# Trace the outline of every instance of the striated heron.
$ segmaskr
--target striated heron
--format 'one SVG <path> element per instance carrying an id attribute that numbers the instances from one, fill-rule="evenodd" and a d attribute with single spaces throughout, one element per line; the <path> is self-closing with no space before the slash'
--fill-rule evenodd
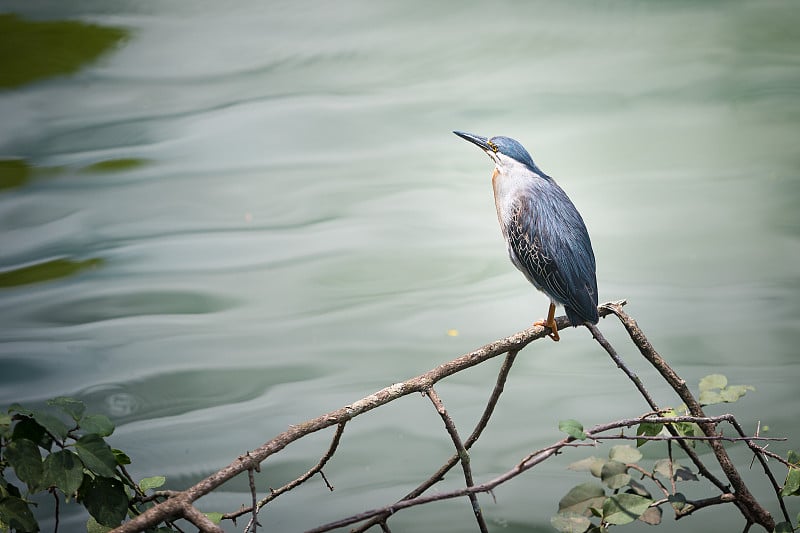
<path id="1" fill-rule="evenodd" d="M 488 138 L 466 132 L 454 131 L 456 135 L 476 145 L 486 152 L 495 164 L 492 181 L 498 218 L 511 261 L 535 287 L 546 295 L 551 301 L 546 320 L 534 323 L 551 328 L 550 337 L 555 341 L 560 340 L 554 317 L 556 306 L 563 305 L 572 326 L 598 323 L 596 268 L 591 242 L 584 221 L 572 202 L 560 186 L 536 165 L 527 151 L 517 140 L 502 136 Z"/>

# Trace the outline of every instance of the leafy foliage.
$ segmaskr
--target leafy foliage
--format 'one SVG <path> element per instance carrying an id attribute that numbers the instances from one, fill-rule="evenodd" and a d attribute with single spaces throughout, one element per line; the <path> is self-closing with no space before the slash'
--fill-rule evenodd
<path id="1" fill-rule="evenodd" d="M 711 405 L 721 403 L 729 403 L 734 402 L 746 394 L 747 391 L 755 391 L 754 387 L 747 385 L 728 385 L 728 379 L 723 375 L 717 374 L 713 374 L 703 378 L 700 382 L 699 387 L 700 391 L 699 402 L 703 405 Z"/>
<path id="2" fill-rule="evenodd" d="M 636 429 L 636 437 L 621 437 L 636 439 L 636 447 L 620 445 L 611 447 L 607 458 L 591 456 L 569 464 L 569 470 L 588 473 L 600 481 L 582 483 L 572 488 L 559 502 L 558 513 L 550 520 L 553 527 L 563 533 L 605 533 L 611 526 L 628 524 L 637 521 L 653 525 L 660 524 L 662 516 L 661 505 L 667 504 L 678 514 L 688 514 L 696 507 L 678 489 L 680 483 L 699 480 L 697 475 L 689 468 L 674 460 L 670 452 L 667 457 L 657 458 L 647 465 L 639 464 L 643 457 L 638 448 L 652 441 L 670 437 L 667 428 L 671 428 L 678 437 L 703 437 L 703 432 L 697 424 L 678 420 L 671 422 L 664 420 L 689 414 L 685 406 L 660 412 L 661 418 L 657 421 L 642 421 Z M 726 376 L 715 374 L 703 378 L 699 384 L 701 403 L 706 405 L 736 401 L 754 388 L 746 385 L 729 385 Z M 780 496 L 800 496 L 800 455 L 792 451 L 788 455 L 789 470 Z M 594 438 L 586 434 L 581 424 L 573 420 L 559 422 L 559 429 L 577 439 Z M 775 532 L 794 532 L 791 522 L 782 522 L 776 526 Z M 658 496 L 653 497 L 644 482 L 653 485 Z M 685 440 L 692 447 L 696 440 Z"/>
<path id="3" fill-rule="evenodd" d="M 571 419 L 567 419 L 559 422 L 559 430 L 560 430 L 566 433 L 571 437 L 578 440 L 583 440 L 587 437 L 584 431 L 583 425 L 579 422 L 575 420 Z"/>
<path id="4" fill-rule="evenodd" d="M 103 532 L 120 524 L 128 515 L 138 514 L 151 504 L 145 502 L 145 492 L 160 487 L 166 482 L 163 476 L 145 478 L 136 485 L 123 466 L 130 463 L 130 458 L 121 451 L 112 449 L 104 439 L 114 432 L 113 422 L 102 414 L 85 414 L 85 405 L 76 399 L 60 397 L 48 401 L 43 409 L 30 409 L 14 403 L 6 413 L 0 414 L 0 531 L 37 532 L 39 528 L 29 497 L 37 493 L 48 492 L 68 502 L 76 501 L 83 505 L 91 516 L 86 529 L 90 531 Z M 13 470 L 14 477 L 6 477 L 6 469 Z"/>
<path id="5" fill-rule="evenodd" d="M 788 452 L 788 457 L 787 461 L 791 464 L 781 493 L 782 496 L 800 496 L 800 456 L 792 450 Z M 798 517 L 798 521 L 800 521 L 800 514 Z"/>
<path id="6" fill-rule="evenodd" d="M 569 468 L 576 471 L 587 471 L 600 480 L 602 484 L 594 482 L 584 483 L 572 488 L 560 502 L 558 515 L 551 520 L 551 524 L 559 531 L 564 532 L 604 531 L 609 525 L 622 525 L 638 520 L 651 524 L 660 524 L 660 510 L 650 507 L 655 500 L 642 484 L 632 479 L 630 472 L 636 467 L 643 456 L 636 448 L 626 445 L 618 445 L 611 448 L 606 459 L 593 456 L 571 464 Z M 594 525 L 588 517 L 596 517 L 600 519 L 600 525 Z M 655 469 L 650 469 L 649 476 L 655 476 Z"/>

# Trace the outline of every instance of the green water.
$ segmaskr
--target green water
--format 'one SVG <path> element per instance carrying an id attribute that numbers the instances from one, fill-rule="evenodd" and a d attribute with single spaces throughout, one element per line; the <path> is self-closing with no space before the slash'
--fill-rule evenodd
<path id="1" fill-rule="evenodd" d="M 800 8 L 788 0 L 755 2 L 336 2 L 4 2 L 2 24 L 16 24 L 0 40 L 4 69 L 0 108 L 0 404 L 34 402 L 58 395 L 77 396 L 119 424 L 111 442 L 132 456 L 134 478 L 165 473 L 170 488 L 184 488 L 298 422 L 344 405 L 526 326 L 546 313 L 547 303 L 509 263 L 493 211 L 489 159 L 450 130 L 517 137 L 569 194 L 586 219 L 597 257 L 600 300 L 623 299 L 657 348 L 691 386 L 712 371 L 757 388 L 737 404 L 708 410 L 734 413 L 749 432 L 760 422 L 791 441 L 770 445 L 776 453 L 799 447 L 800 308 L 800 151 Z M 587 425 L 645 413 L 646 406 L 585 330 L 569 330 L 560 343 L 536 342 L 519 356 L 495 418 L 472 454 L 476 480 L 493 478 L 531 451 L 559 439 L 558 420 L 575 417 Z M 319 479 L 265 510 L 260 522 L 270 531 L 297 531 L 396 500 L 449 458 L 452 446 L 428 400 L 414 395 L 352 423 L 326 473 L 336 490 L 330 494 Z M 547 531 L 559 498 L 584 476 L 565 470 L 578 452 L 548 462 L 482 500 L 492 531 Z M 478 418 L 499 362 L 447 380 L 439 391 L 464 434 Z M 467 502 L 457 501 L 397 514 L 392 530 L 461 531 L 475 529 Z M 308 470 L 328 445 L 327 433 L 293 445 L 265 465 L 260 484 L 265 491 Z M 659 531 L 731 531 L 743 527 L 736 511 L 710 509 L 677 523 L 668 518 Z M 642 362 L 615 321 L 605 319 L 600 326 L 664 404 L 677 403 Z M 204 511 L 229 511 L 250 500 L 244 478 L 199 502 Z M 777 505 L 755 470 L 747 478 L 777 518 Z M 84 517 L 69 515 L 61 527 L 80 531 Z"/>

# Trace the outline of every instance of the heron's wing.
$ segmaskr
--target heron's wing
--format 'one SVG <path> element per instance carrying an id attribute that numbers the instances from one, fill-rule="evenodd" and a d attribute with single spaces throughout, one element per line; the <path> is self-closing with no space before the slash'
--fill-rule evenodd
<path id="1" fill-rule="evenodd" d="M 575 313 L 583 321 L 597 322 L 597 294 L 594 256 L 584 223 L 565 194 L 561 193 L 571 209 L 548 211 L 557 214 L 548 216 L 534 210 L 529 201 L 523 200 L 515 206 L 508 224 L 509 248 L 516 258 L 515 263 L 531 282 L 558 302 L 563 304 Z"/>
<path id="2" fill-rule="evenodd" d="M 514 255 L 512 259 L 531 282 L 546 293 L 561 303 L 568 301 L 567 285 L 560 272 L 554 256 L 548 253 L 542 245 L 541 232 L 535 213 L 530 210 L 528 202 L 522 201 L 515 206 L 507 226 L 510 250 Z"/>

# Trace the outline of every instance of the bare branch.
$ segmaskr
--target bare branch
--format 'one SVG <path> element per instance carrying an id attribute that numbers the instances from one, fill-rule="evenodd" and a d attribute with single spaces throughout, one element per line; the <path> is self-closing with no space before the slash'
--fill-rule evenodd
<path id="1" fill-rule="evenodd" d="M 285 431 L 246 455 L 238 457 L 235 461 L 180 493 L 180 497 L 192 502 L 212 491 L 227 481 L 260 463 L 298 439 L 325 428 L 341 423 L 409 394 L 422 392 L 439 381 L 458 372 L 510 351 L 518 351 L 530 343 L 547 335 L 549 329 L 542 326 L 532 326 L 527 329 L 505 338 L 486 345 L 451 361 L 446 362 L 423 374 L 400 383 L 396 383 L 351 404 L 300 424 L 291 426 Z M 134 533 L 154 526 L 165 520 L 179 516 L 181 506 L 169 505 L 170 499 L 151 508 L 116 528 L 114 533 Z M 570 324 L 566 316 L 557 318 L 558 328 L 565 328 Z M 602 317 L 608 315 L 610 310 L 601 310 Z"/>
<path id="2" fill-rule="evenodd" d="M 389 386 L 342 408 L 289 428 L 258 448 L 239 457 L 229 465 L 182 492 L 162 491 L 157 496 L 169 498 L 118 527 L 115 532 L 133 532 L 156 526 L 161 522 L 184 517 L 203 531 L 222 531 L 194 506 L 194 502 L 233 477 L 248 471 L 252 504 L 223 516 L 227 519 L 233 519 L 248 513 L 252 515 L 247 530 L 256 531 L 258 511 L 271 501 L 319 473 L 329 489 L 333 490 L 322 469 L 336 452 L 345 426 L 349 420 L 409 394 L 420 392 L 428 396 L 439 414 L 457 452 L 429 478 L 397 502 L 322 525 L 309 531 L 320 532 L 360 523 L 355 531 L 362 532 L 376 524 L 385 532 L 390 531 L 387 519 L 399 510 L 432 502 L 461 497 L 469 497 L 480 531 L 488 530 L 477 499 L 478 493 L 491 493 L 495 487 L 510 480 L 569 447 L 592 446 L 602 440 L 626 440 L 641 439 L 667 442 L 671 458 L 671 442 L 678 442 L 701 473 L 723 493 L 713 498 L 689 502 L 681 517 L 709 505 L 732 502 L 738 507 L 749 527 L 754 522 L 771 530 L 775 523 L 769 513 L 754 499 L 725 451 L 724 442 L 745 441 L 762 464 L 779 496 L 780 488 L 766 465 L 766 456 L 775 456 L 757 442 L 784 439 L 745 435 L 732 415 L 708 417 L 684 383 L 655 351 L 634 320 L 622 310 L 622 301 L 605 304 L 599 308 L 601 317 L 616 314 L 643 356 L 653 365 L 686 405 L 691 416 L 665 417 L 638 377 L 624 362 L 595 326 L 589 326 L 593 336 L 634 384 L 652 411 L 644 416 L 597 425 L 585 432 L 589 440 L 580 441 L 567 437 L 527 455 L 505 473 L 481 483 L 475 483 L 468 450 L 478 439 L 487 426 L 502 393 L 512 365 L 519 350 L 531 342 L 547 335 L 549 328 L 535 326 L 466 354 L 406 381 Z M 453 421 L 433 386 L 443 379 L 504 353 L 507 354 L 483 413 L 469 437 L 463 443 Z M 298 439 L 334 425 L 338 426 L 328 450 L 310 470 L 258 501 L 254 476 L 263 461 Z M 708 441 L 733 490 L 714 476 L 689 444 L 693 440 Z M 460 461 L 466 486 L 456 490 L 424 495 L 426 491 L 442 479 Z M 611 430 L 635 426 L 644 422 L 662 424 L 671 435 L 606 435 Z M 696 423 L 705 435 L 682 436 L 674 425 L 683 422 Z M 735 427 L 739 436 L 727 437 L 717 431 L 717 425 L 726 421 Z M 660 481 L 640 467 L 632 466 L 655 481 L 666 495 L 666 489 Z M 560 330 L 570 325 L 566 316 L 555 319 Z"/>
<path id="3" fill-rule="evenodd" d="M 319 472 L 329 490 L 333 491 L 334 489 L 325 476 L 322 469 L 333 456 L 338 446 L 346 424 L 346 422 L 339 423 L 329 448 L 316 465 L 299 477 L 277 489 L 270 490 L 270 493 L 256 504 L 255 508 L 259 510 L 268 503 L 282 494 L 291 490 L 303 483 Z M 234 512 L 224 514 L 222 519 L 235 519 L 245 514 L 252 512 L 254 507 L 252 505 L 249 507 L 243 507 Z"/>
<path id="4" fill-rule="evenodd" d="M 631 339 L 638 348 L 640 352 L 662 376 L 673 389 L 684 403 L 692 415 L 704 418 L 705 414 L 701 406 L 691 393 L 685 383 L 664 360 L 653 347 L 634 319 L 627 315 L 621 306 L 612 303 L 603 305 L 615 314 L 626 329 Z M 760 505 L 743 481 L 721 442 L 712 439 L 709 443 L 720 466 L 733 487 L 737 497 L 734 502 L 741 511 L 747 522 L 755 522 L 764 527 L 769 531 L 774 530 L 775 524 L 769 512 Z M 713 423 L 699 422 L 699 426 L 705 435 L 715 435 L 715 427 Z M 696 454 L 692 454 L 692 460 L 697 464 L 703 465 L 699 458 L 695 461 Z M 702 466 L 704 475 L 708 478 L 710 472 Z M 685 451 L 690 447 L 686 446 Z"/>
<path id="5" fill-rule="evenodd" d="M 183 502 L 181 509 L 181 513 L 184 518 L 196 526 L 201 533 L 224 533 L 224 530 L 212 522 L 208 517 L 193 506 L 188 502 Z"/>
<path id="6" fill-rule="evenodd" d="M 250 468 L 248 472 L 249 485 L 251 493 L 251 498 L 252 504 L 251 508 L 252 512 L 252 516 L 248 525 L 245 529 L 245 533 L 252 530 L 252 533 L 256 533 L 259 523 L 257 517 L 258 513 L 257 500 L 257 495 L 254 476 L 254 469 Z"/>
<path id="7" fill-rule="evenodd" d="M 430 399 L 443 421 L 447 431 L 453 442 L 460 460 L 464 474 L 466 487 L 470 487 L 474 485 L 469 455 L 462 442 L 454 423 L 446 410 L 440 398 L 433 387 L 425 391 L 426 396 Z M 480 530 L 483 533 L 488 533 L 488 529 L 483 517 L 479 502 L 476 494 L 468 494 L 474 514 Z"/>
<path id="8" fill-rule="evenodd" d="M 471 434 L 463 444 L 468 451 L 478 439 L 487 425 L 503 391 L 512 366 L 519 350 L 511 350 L 507 354 L 500 369 L 495 385 L 482 415 Z M 447 462 L 425 481 L 403 497 L 400 501 L 411 499 L 421 495 L 436 483 L 442 480 L 446 474 L 459 460 L 459 454 L 455 453 Z M 377 516 L 352 530 L 352 533 L 362 533 L 374 525 L 379 524 L 385 525 L 385 521 L 391 514 L 387 512 Z"/>

